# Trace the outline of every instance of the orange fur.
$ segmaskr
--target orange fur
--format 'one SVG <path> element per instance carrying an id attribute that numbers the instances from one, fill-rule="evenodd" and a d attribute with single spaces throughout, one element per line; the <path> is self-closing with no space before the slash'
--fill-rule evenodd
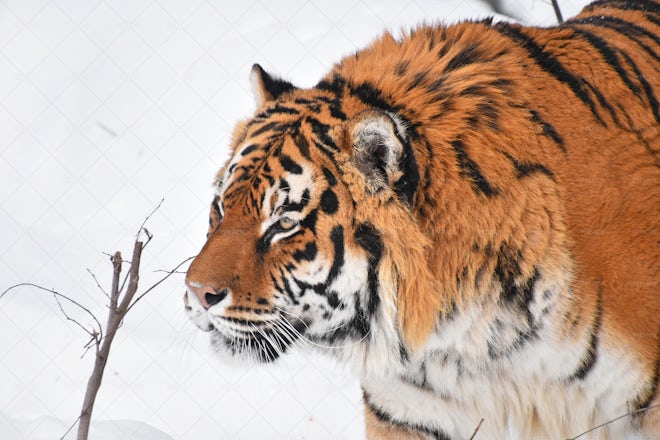
<path id="1" fill-rule="evenodd" d="M 638 396 L 628 404 L 640 407 L 658 402 L 658 373 L 660 362 L 660 128 L 656 92 L 660 97 L 660 61 L 649 54 L 660 53 L 658 16 L 644 10 L 621 10 L 616 2 L 592 5 L 566 26 L 544 29 L 484 22 L 420 28 L 398 40 L 387 33 L 366 49 L 342 60 L 315 88 L 301 90 L 282 82 L 265 91 L 272 77 L 256 77 L 260 106 L 254 119 L 238 124 L 231 141 L 234 155 L 247 145 L 266 146 L 258 160 L 233 162 L 251 171 L 233 178 L 223 194 L 227 218 L 220 228 L 212 219 L 209 241 L 190 268 L 188 279 L 199 284 L 235 286 L 235 303 L 226 313 L 232 319 L 256 319 L 274 300 L 269 277 L 295 252 L 312 241 L 326 259 L 339 254 L 335 234 L 340 226 L 346 252 L 366 260 L 368 250 L 351 240 L 364 224 L 374 228 L 383 247 L 377 270 L 382 304 L 394 315 L 407 350 L 420 351 L 453 312 L 478 304 L 488 313 L 505 303 L 507 293 L 522 291 L 540 275 L 559 286 L 555 304 L 562 319 L 551 326 L 558 341 L 584 346 L 598 332 L 598 342 L 611 351 L 631 354 L 646 380 L 630 393 Z M 312 180 L 316 185 L 300 209 L 307 215 L 322 203 L 323 191 L 332 186 L 339 210 L 318 215 L 315 232 L 305 231 L 259 255 L 250 245 L 259 241 L 261 224 L 269 216 L 252 205 L 272 188 L 260 173 L 269 168 L 275 177 L 285 171 L 279 153 L 312 170 Z M 384 125 L 401 123 L 409 138 L 387 140 L 411 148 L 419 178 L 410 206 L 395 184 L 407 172 L 403 169 L 370 176 L 356 157 L 360 123 L 369 118 L 381 118 Z M 390 427 L 367 408 L 369 438 L 422 438 L 403 427 Z M 635 24 L 628 36 L 615 26 L 598 25 L 603 16 Z M 647 426 L 660 428 L 660 411 L 646 417 Z M 218 186 L 231 170 L 228 163 L 218 175 Z M 543 427 L 535 408 L 530 424 Z M 330 184 L 325 171 L 335 173 L 338 185 Z M 279 195 L 270 194 L 271 205 Z"/>
<path id="2" fill-rule="evenodd" d="M 571 70 L 598 84 L 606 98 L 625 107 L 630 118 L 619 128 L 612 119 L 607 119 L 608 126 L 599 125 L 566 86 L 554 82 L 534 62 L 519 62 L 529 57 L 523 49 L 486 25 L 466 23 L 444 28 L 422 28 L 400 42 L 388 34 L 357 55 L 344 59 L 326 79 L 339 75 L 353 84 L 369 83 L 391 102 L 404 108 L 402 114 L 417 123 L 431 145 L 446 145 L 460 135 L 472 159 L 482 167 L 483 174 L 497 183 L 503 195 L 495 200 L 485 200 L 457 178 L 456 158 L 442 150 L 434 150 L 432 158 L 422 144 L 414 146 L 420 168 L 430 166 L 434 173 L 430 191 L 416 195 L 416 220 L 408 222 L 408 230 L 422 229 L 435 245 L 427 258 L 438 285 L 457 302 L 469 301 L 473 289 L 461 289 L 454 280 L 466 264 L 471 280 L 481 264 L 488 264 L 482 250 L 489 244 L 495 249 L 502 243 L 514 244 L 524 252 L 527 274 L 541 255 L 555 254 L 558 268 L 566 267 L 562 253 L 569 252 L 576 264 L 575 297 L 567 312 L 578 306 L 583 312 L 580 317 L 586 326 L 598 292 L 594 286 L 603 286 L 606 328 L 609 336 L 636 350 L 650 372 L 657 357 L 660 308 L 660 127 L 641 98 L 631 96 L 612 69 L 588 68 L 604 61 L 586 42 L 578 41 L 562 62 Z M 425 85 L 442 76 L 445 65 L 429 54 L 429 40 L 447 46 L 445 61 L 476 40 L 484 53 L 503 54 L 493 62 L 469 66 L 445 78 L 446 99 L 438 104 L 422 85 L 408 92 L 409 75 L 429 71 Z M 410 341 L 422 341 L 435 314 L 427 311 L 430 304 L 441 314 L 447 301 L 440 301 L 431 281 L 426 289 L 405 289 L 401 292 L 399 313 L 411 312 L 410 318 L 400 317 L 400 322 L 416 322 L 418 333 L 409 336 Z M 642 55 L 634 42 L 617 36 L 615 31 L 604 29 L 606 36 L 616 39 L 616 46 L 629 53 L 655 90 L 660 91 L 659 64 Z M 543 175 L 516 182 L 512 175 L 512 165 L 499 151 L 506 152 L 519 159 L 545 164 L 556 175 L 556 185 Z M 562 57 L 564 38 L 571 38 L 569 29 L 527 28 L 527 33 L 552 53 Z M 499 129 L 470 128 L 464 121 L 484 103 L 497 102 Z M 541 128 L 529 123 L 528 107 L 518 108 L 518 102 L 534 106 L 562 135 L 567 153 L 563 155 Z M 612 11 L 614 17 L 637 21 L 651 32 L 657 32 L 641 13 Z M 346 95 L 344 109 L 349 117 L 365 109 L 363 102 Z M 485 87 L 479 96 L 460 96 L 460 91 L 471 86 Z M 483 86 L 503 78 L 510 80 L 512 86 L 500 88 Z M 434 120 L 432 115 L 442 110 L 443 103 L 451 103 L 453 109 L 444 113 L 441 120 Z M 398 77 L 395 72 L 404 61 L 410 74 Z M 441 209 L 429 209 L 427 200 L 443 200 Z M 595 17 L 603 12 L 593 8 L 577 18 Z M 388 227 L 400 233 L 402 227 L 394 220 Z M 451 243 L 451 247 L 438 247 L 437 243 Z M 604 119 L 608 110 L 598 108 Z M 471 250 L 476 241 L 481 250 Z M 405 252 L 396 259 L 406 260 Z"/>

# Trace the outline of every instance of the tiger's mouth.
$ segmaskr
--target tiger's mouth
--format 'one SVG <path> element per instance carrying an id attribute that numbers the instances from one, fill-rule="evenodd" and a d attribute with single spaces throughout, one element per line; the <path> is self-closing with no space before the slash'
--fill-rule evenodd
<path id="1" fill-rule="evenodd" d="M 217 352 L 227 354 L 233 358 L 264 363 L 271 362 L 277 359 L 289 350 L 296 342 L 307 339 L 304 335 L 310 323 L 297 316 L 278 308 L 271 310 L 265 310 L 260 314 L 254 314 L 244 308 L 243 314 L 230 316 L 224 308 L 217 309 L 213 307 L 206 309 L 193 296 L 186 293 L 184 297 L 185 310 L 189 318 L 199 329 L 210 333 L 212 346 Z"/>

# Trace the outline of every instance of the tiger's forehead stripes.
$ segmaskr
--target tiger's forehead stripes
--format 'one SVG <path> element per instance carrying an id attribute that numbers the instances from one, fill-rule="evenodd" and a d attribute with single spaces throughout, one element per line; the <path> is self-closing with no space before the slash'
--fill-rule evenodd
<path id="1" fill-rule="evenodd" d="M 341 99 L 328 97 L 323 94 L 295 98 L 286 104 L 276 103 L 267 106 L 246 123 L 242 143 L 235 148 L 235 152 L 216 188 L 216 195 L 225 199 L 225 203 L 234 204 L 243 199 L 247 201 L 246 205 L 255 216 L 262 217 L 267 188 L 277 183 L 274 177 L 280 169 L 288 174 L 292 191 L 286 203 L 293 209 L 309 198 L 309 190 L 303 189 L 311 184 L 312 176 L 309 171 L 305 171 L 300 161 L 312 161 L 312 155 L 310 151 L 313 147 L 331 161 L 333 169 L 337 169 L 335 161 L 339 148 L 330 134 L 332 126 L 319 120 L 326 115 L 340 123 L 347 117 L 340 109 Z M 266 214 L 274 208 L 271 200 Z M 294 159 L 293 154 L 300 155 L 303 159 Z"/>

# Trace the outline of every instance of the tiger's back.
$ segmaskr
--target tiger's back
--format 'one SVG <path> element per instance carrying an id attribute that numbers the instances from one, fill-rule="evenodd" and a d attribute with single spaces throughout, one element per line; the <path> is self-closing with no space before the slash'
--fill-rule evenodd
<path id="1" fill-rule="evenodd" d="M 234 157 L 220 174 L 209 240 L 188 273 L 189 285 L 204 306 L 194 313 L 210 314 L 216 306 L 205 301 L 211 291 L 198 288 L 239 276 L 216 267 L 236 266 L 223 252 L 229 248 L 252 271 L 265 265 L 271 276 L 259 282 L 259 291 L 275 291 L 256 306 L 242 281 L 220 295 L 242 305 L 221 310 L 211 329 L 226 318 L 252 323 L 270 302 L 302 319 L 295 332 L 313 341 L 342 346 L 333 352 L 356 366 L 364 387 L 368 432 L 371 438 L 467 438 L 482 417 L 481 435 L 499 438 L 514 432 L 523 439 L 534 436 L 565 438 L 631 411 L 634 415 L 599 430 L 593 438 L 617 438 L 660 433 L 658 385 L 660 370 L 660 118 L 656 93 L 660 86 L 660 8 L 655 1 L 612 1 L 596 2 L 563 25 L 545 29 L 485 21 L 441 27 L 420 27 L 399 40 L 386 34 L 368 48 L 342 60 L 318 85 L 304 91 L 255 69 L 260 107 L 255 118 L 236 129 Z M 260 203 L 274 212 L 291 210 L 305 216 L 292 230 L 285 224 L 277 234 L 267 219 L 258 232 L 235 234 L 264 216 Z M 254 264 L 247 243 L 263 241 L 262 233 L 279 241 L 257 250 Z M 223 237 L 219 204 L 239 213 L 228 215 L 228 236 Z M 305 275 L 317 280 L 327 264 L 328 278 L 314 284 L 301 275 L 305 263 L 315 267 Z M 310 314 L 312 308 L 321 300 L 322 318 Z M 271 348 L 278 356 L 289 345 L 279 342 Z"/>

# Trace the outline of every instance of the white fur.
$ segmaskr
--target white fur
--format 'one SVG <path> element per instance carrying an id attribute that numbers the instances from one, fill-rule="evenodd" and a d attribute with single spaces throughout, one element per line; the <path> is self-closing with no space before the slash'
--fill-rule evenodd
<path id="1" fill-rule="evenodd" d="M 401 371 L 376 375 L 368 371 L 360 371 L 362 383 L 369 396 L 369 403 L 395 419 L 426 427 L 430 430 L 439 428 L 453 439 L 466 439 L 470 437 L 480 420 L 484 419 L 477 438 L 494 439 L 563 439 L 576 436 L 599 424 L 627 413 L 624 396 L 634 397 L 639 391 L 635 387 L 642 382 L 643 376 L 630 354 L 604 343 L 599 344 L 597 362 L 584 380 L 567 380 L 580 364 L 588 339 L 587 334 L 575 341 L 567 340 L 551 324 L 541 327 L 538 336 L 510 354 L 494 360 L 489 358 L 487 344 L 493 329 L 487 324 L 497 318 L 502 320 L 504 311 L 494 306 L 471 305 L 457 312 L 453 320 L 438 327 L 421 354 L 412 358 Z M 614 423 L 580 439 L 633 439 L 639 436 L 627 419 Z M 544 301 L 543 292 L 552 288 L 542 277 L 536 285 L 532 310 L 539 318 Z M 559 309 L 544 317 L 546 323 L 561 322 Z M 560 282 L 554 289 L 566 289 Z M 496 312 L 483 313 L 490 308 Z"/>

